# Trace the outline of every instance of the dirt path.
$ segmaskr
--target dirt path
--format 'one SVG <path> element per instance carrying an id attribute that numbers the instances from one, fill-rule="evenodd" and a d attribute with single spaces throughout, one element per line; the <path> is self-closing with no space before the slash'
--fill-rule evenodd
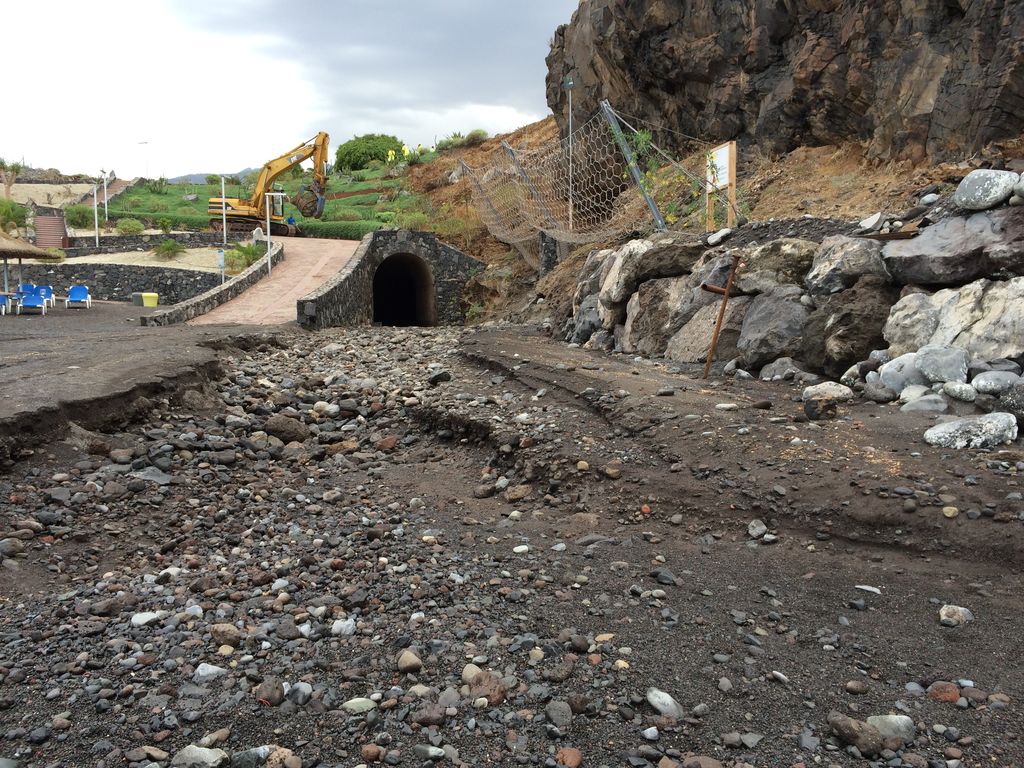
<path id="1" fill-rule="evenodd" d="M 285 243 L 285 260 L 274 268 L 270 277 L 264 279 L 235 299 L 190 322 L 195 325 L 232 324 L 274 325 L 295 320 L 295 301 L 334 275 L 350 258 L 358 245 L 358 241 L 299 238 L 286 238 Z"/>
<path id="2" fill-rule="evenodd" d="M 5 640 L 0 722 L 10 753 L 35 766 L 78 763 L 89 750 L 140 764 L 156 753 L 159 765 L 196 742 L 217 745 L 245 765 L 247 748 L 274 742 L 296 753 L 302 765 L 342 768 L 360 764 L 478 766 L 569 765 L 647 768 L 747 768 L 751 766 L 1021 768 L 1021 524 L 1015 463 L 1007 452 L 944 453 L 921 443 L 920 423 L 878 406 L 852 405 L 835 422 L 802 422 L 790 383 L 704 381 L 662 365 L 568 347 L 520 327 L 471 332 L 451 329 L 337 329 L 312 334 L 275 328 L 278 342 L 224 354 L 220 379 L 161 403 L 123 432 L 80 433 L 0 475 L 7 559 L 0 570 L 0 636 Z M 829 727 L 832 711 L 862 719 L 895 715 L 903 736 L 872 740 Z M 937 611 L 943 603 L 967 606 L 977 618 L 958 629 L 940 625 Z M 748 533 L 756 517 L 766 530 Z"/>

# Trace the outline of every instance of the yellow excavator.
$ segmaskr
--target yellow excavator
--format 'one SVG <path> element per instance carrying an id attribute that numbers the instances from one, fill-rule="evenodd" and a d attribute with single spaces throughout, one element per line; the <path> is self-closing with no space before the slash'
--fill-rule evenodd
<path id="1" fill-rule="evenodd" d="M 267 162 L 260 171 L 251 196 L 247 199 L 211 197 L 208 206 L 211 227 L 217 231 L 221 230 L 225 211 L 229 232 L 249 234 L 255 227 L 267 227 L 267 193 L 281 190 L 274 182 L 280 175 L 307 159 L 313 158 L 313 182 L 308 186 L 303 186 L 291 200 L 305 218 L 321 218 L 324 212 L 329 156 L 328 151 L 329 135 L 320 131 L 316 136 L 284 154 Z M 286 222 L 284 218 L 284 197 L 280 195 L 270 196 L 271 205 L 270 216 L 271 235 L 295 235 L 297 231 L 295 226 Z"/>

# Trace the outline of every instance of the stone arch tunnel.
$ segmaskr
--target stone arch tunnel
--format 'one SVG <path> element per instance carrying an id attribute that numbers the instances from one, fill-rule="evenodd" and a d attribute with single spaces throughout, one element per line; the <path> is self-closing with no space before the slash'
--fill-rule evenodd
<path id="1" fill-rule="evenodd" d="M 297 300 L 297 322 L 304 327 L 314 329 L 335 326 L 378 324 L 400 326 L 456 325 L 464 321 L 463 291 L 468 280 L 485 267 L 483 263 L 440 241 L 431 233 L 402 230 L 381 230 L 366 236 L 352 257 L 336 276 L 311 293 Z"/>

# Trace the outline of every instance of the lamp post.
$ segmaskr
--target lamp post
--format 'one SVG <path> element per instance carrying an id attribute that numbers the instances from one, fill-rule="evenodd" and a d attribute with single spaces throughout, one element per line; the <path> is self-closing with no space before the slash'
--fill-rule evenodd
<path id="1" fill-rule="evenodd" d="M 271 247 L 272 243 L 271 234 L 271 198 L 282 198 L 286 196 L 284 192 L 265 192 L 266 208 L 266 232 L 267 256 L 268 278 L 271 274 Z"/>
<path id="2" fill-rule="evenodd" d="M 569 164 L 569 178 L 568 182 L 569 190 L 569 231 L 573 231 L 574 206 L 573 197 L 573 122 L 572 99 L 572 91 L 574 87 L 574 82 L 571 75 L 567 75 L 564 81 L 563 86 L 567 92 L 568 102 L 568 142 Z"/>
<path id="3" fill-rule="evenodd" d="M 95 243 L 96 247 L 99 247 L 99 237 L 98 214 L 98 202 L 97 198 L 98 192 L 98 184 L 94 184 L 93 192 L 94 202 L 94 217 L 95 239 Z"/>
<path id="4" fill-rule="evenodd" d="M 227 243 L 226 205 L 225 190 L 225 178 L 221 175 L 222 222 L 223 242 L 226 247 Z"/>
<path id="5" fill-rule="evenodd" d="M 104 221 L 109 220 L 108 207 L 108 190 L 107 185 L 108 179 L 107 172 L 101 169 L 101 177 L 102 177 L 104 193 L 103 197 L 104 203 Z"/>

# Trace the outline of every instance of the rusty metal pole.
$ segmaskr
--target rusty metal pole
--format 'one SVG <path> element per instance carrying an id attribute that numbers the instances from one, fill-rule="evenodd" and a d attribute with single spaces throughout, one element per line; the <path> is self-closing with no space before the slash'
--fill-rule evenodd
<path id="1" fill-rule="evenodd" d="M 740 262 L 739 254 L 733 254 L 731 267 L 726 284 L 722 293 L 722 300 L 708 353 L 703 378 L 707 379 L 717 351 L 717 347 L 721 330 L 723 324 L 732 285 Z M 701 286 L 707 289 L 711 286 Z M 717 289 L 713 292 L 718 293 Z"/>

